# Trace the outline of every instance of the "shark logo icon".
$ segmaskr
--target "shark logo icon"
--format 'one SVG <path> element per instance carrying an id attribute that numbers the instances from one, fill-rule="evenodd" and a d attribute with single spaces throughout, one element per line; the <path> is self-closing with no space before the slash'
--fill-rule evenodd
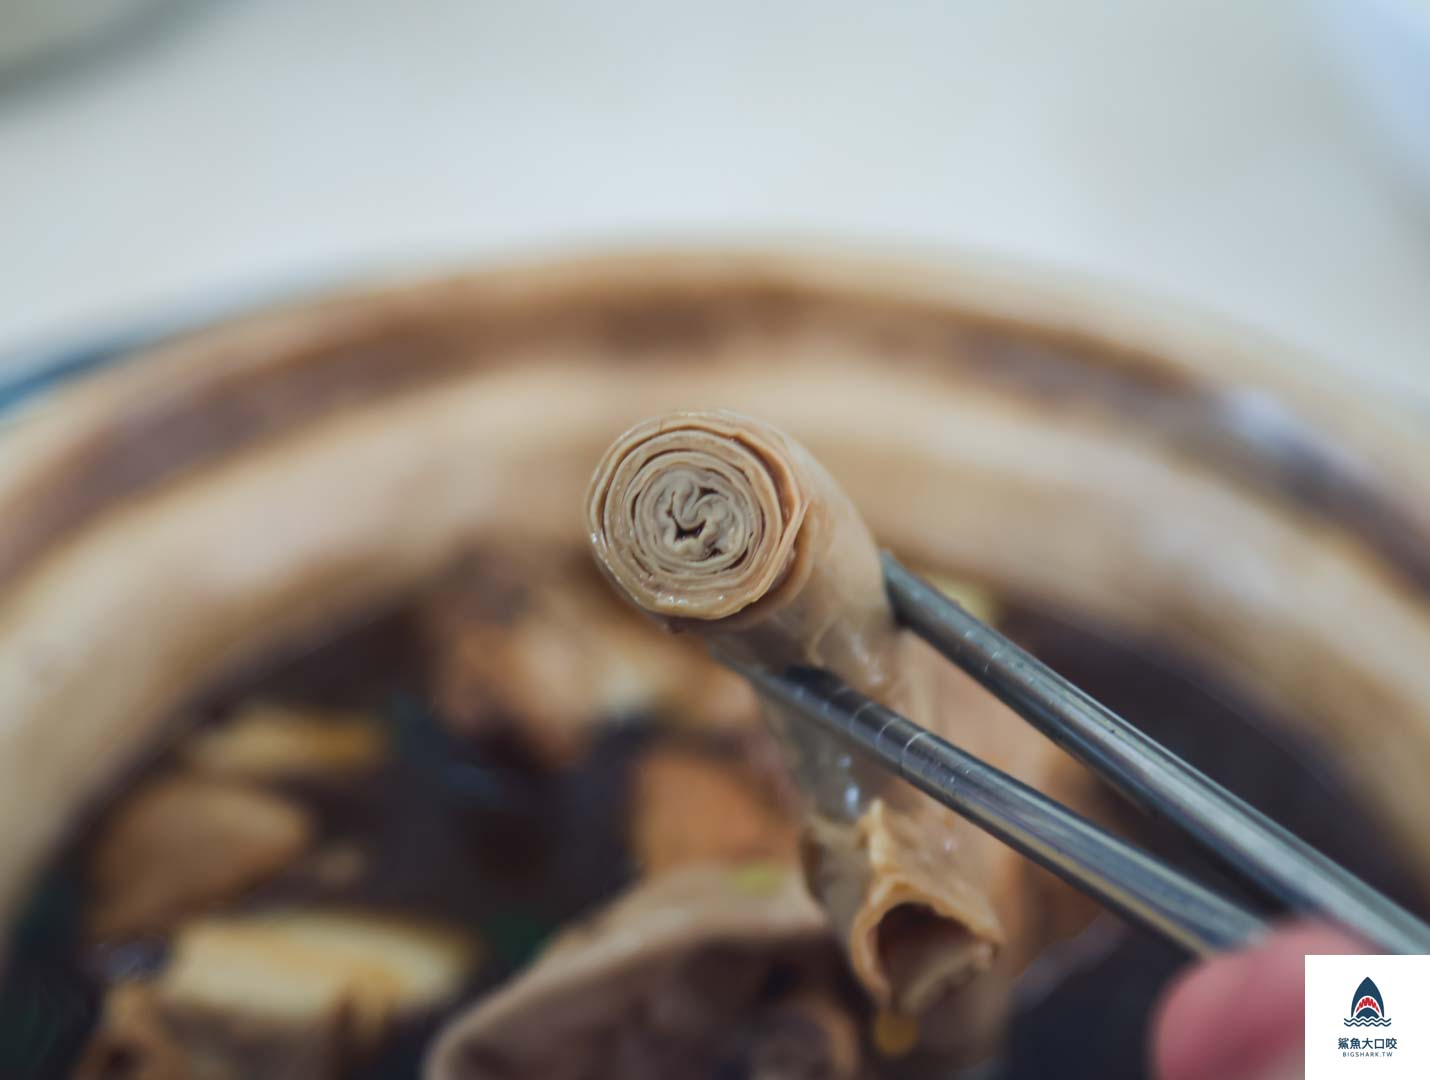
<path id="1" fill-rule="evenodd" d="M 1343 1022 L 1345 1026 L 1387 1026 L 1392 1022 L 1386 1014 L 1382 996 L 1377 986 L 1370 978 L 1365 977 L 1354 992 L 1350 1014 Z"/>

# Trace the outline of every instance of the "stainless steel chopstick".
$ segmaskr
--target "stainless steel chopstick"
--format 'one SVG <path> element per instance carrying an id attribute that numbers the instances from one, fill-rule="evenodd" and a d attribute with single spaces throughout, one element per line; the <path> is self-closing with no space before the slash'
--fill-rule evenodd
<path id="1" fill-rule="evenodd" d="M 1299 912 L 1320 914 L 1392 953 L 1430 953 L 1430 927 L 1151 739 L 992 628 L 984 624 L 886 553 L 883 558 L 886 588 L 898 619 L 1051 739 L 1149 813 L 1169 821 L 1244 880 L 1253 883 Z"/>
<path id="2" fill-rule="evenodd" d="M 1135 846 L 1107 832 L 1058 803 L 852 689 L 827 671 L 795 667 L 781 673 L 739 669 L 765 696 L 816 723 L 835 737 L 876 756 L 888 769 L 1124 917 L 1198 955 L 1244 946 L 1265 931 L 1263 921 Z"/>

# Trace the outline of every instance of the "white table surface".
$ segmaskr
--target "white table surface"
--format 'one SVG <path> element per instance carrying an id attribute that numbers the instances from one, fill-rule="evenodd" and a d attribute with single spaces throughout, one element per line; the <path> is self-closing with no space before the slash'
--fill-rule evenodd
<path id="1" fill-rule="evenodd" d="M 32 363 L 35 352 L 210 299 L 319 279 L 605 242 L 816 237 L 989 251 L 1082 271 L 1260 327 L 1408 400 L 1430 404 L 1430 201 L 1390 165 L 1324 49 L 1312 2 L 1150 0 L 896 3 L 643 3 L 464 0 L 208 0 L 166 27 L 78 65 L 0 90 L 0 378 Z"/>

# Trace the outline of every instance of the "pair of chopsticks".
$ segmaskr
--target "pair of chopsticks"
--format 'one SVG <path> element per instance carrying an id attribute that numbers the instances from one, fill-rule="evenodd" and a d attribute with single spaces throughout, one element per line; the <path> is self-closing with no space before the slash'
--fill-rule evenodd
<path id="1" fill-rule="evenodd" d="M 1430 927 L 1177 757 L 885 554 L 884 583 L 897 618 L 1026 720 L 1144 810 L 1173 824 L 1238 877 L 1296 911 L 1328 919 L 1384 951 L 1409 954 L 1430 953 Z M 844 684 L 834 674 L 811 667 L 779 671 L 741 670 L 762 694 L 875 758 L 881 765 L 1135 924 L 1199 955 L 1245 946 L 1266 932 L 1264 919 L 1203 886 L 1180 871 Z"/>

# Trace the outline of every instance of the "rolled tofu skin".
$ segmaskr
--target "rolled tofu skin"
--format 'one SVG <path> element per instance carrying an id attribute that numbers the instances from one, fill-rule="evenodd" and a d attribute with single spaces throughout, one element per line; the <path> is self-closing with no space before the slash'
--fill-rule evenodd
<path id="1" fill-rule="evenodd" d="M 798 664 L 829 668 L 856 688 L 928 723 L 930 671 L 912 655 L 888 608 L 876 542 L 848 497 L 804 448 L 767 424 L 729 412 L 680 412 L 646 421 L 626 432 L 606 452 L 593 477 L 586 509 L 589 537 L 598 564 L 625 599 L 674 630 L 700 633 L 718 659 L 776 670 Z M 962 843 L 969 826 L 904 789 L 875 767 L 772 708 L 766 714 L 788 752 L 796 778 L 812 800 L 805 838 L 807 882 L 842 938 L 856 975 L 879 1004 L 917 1013 L 965 985 L 990 966 L 1004 931 L 986 892 L 976 844 Z"/>
<path id="2" fill-rule="evenodd" d="M 728 412 L 685 412 L 649 420 L 629 430 L 607 451 L 592 481 L 587 509 L 589 536 L 598 565 L 626 600 L 676 631 L 698 631 L 718 658 L 749 666 L 815 665 L 836 671 L 861 690 L 884 700 L 903 697 L 897 653 L 898 633 L 884 596 L 877 550 L 868 529 L 829 475 L 802 447 L 768 425 Z M 889 783 L 880 771 L 821 739 L 805 737 L 801 726 L 772 716 L 801 786 L 812 795 L 820 814 L 852 822 Z"/>

